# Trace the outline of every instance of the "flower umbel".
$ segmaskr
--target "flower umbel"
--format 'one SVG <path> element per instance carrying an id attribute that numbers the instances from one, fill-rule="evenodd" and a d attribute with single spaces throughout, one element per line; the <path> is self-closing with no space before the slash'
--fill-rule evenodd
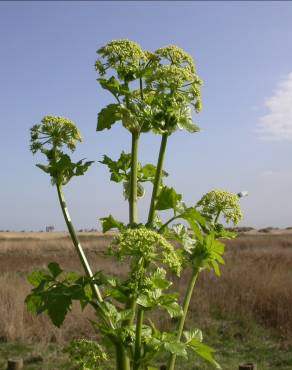
<path id="1" fill-rule="evenodd" d="M 146 263 L 152 263 L 156 261 L 162 262 L 178 274 L 181 270 L 181 258 L 176 252 L 173 246 L 161 235 L 152 230 L 150 230 L 144 227 L 133 229 L 126 229 L 120 232 L 119 235 L 114 238 L 110 248 L 111 252 L 121 259 L 126 256 L 130 256 L 143 257 Z"/>
<path id="2" fill-rule="evenodd" d="M 243 217 L 243 215 L 241 211 L 239 202 L 239 198 L 237 194 L 221 190 L 213 190 L 204 195 L 201 199 L 197 204 L 197 207 L 200 207 L 203 213 L 210 215 L 214 215 L 218 217 L 222 213 L 225 220 L 228 223 L 232 222 L 235 225 L 239 223 Z"/>
<path id="3" fill-rule="evenodd" d="M 31 151 L 35 153 L 43 148 L 45 144 L 50 144 L 54 147 L 60 149 L 64 145 L 68 147 L 71 151 L 75 150 L 77 141 L 82 142 L 82 137 L 74 122 L 67 118 L 58 116 L 52 116 L 48 115 L 48 116 L 43 117 L 40 124 L 34 125 L 31 129 Z"/>

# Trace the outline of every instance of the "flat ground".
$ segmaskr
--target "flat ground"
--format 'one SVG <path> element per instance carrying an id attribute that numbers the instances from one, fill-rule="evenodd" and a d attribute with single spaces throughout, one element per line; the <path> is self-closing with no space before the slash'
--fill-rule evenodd
<path id="1" fill-rule="evenodd" d="M 263 234 L 255 231 L 240 234 L 236 240 L 227 242 L 226 263 L 222 270 L 222 275 L 219 279 L 209 272 L 202 272 L 191 305 L 191 309 L 187 326 L 201 328 L 205 334 L 205 342 L 218 349 L 217 358 L 224 370 L 236 370 L 240 362 L 252 361 L 257 362 L 259 370 L 287 370 L 292 369 L 292 230 L 277 230 Z M 25 370 L 41 370 L 73 369 L 67 358 L 62 352 L 62 348 L 70 339 L 82 336 L 96 337 L 87 319 L 95 317 L 89 309 L 82 313 L 77 305 L 73 307 L 72 313 L 68 315 L 62 328 L 56 330 L 45 316 L 36 317 L 27 313 L 23 301 L 31 289 L 25 278 L 33 270 L 43 268 L 51 261 L 59 262 L 66 270 L 81 270 L 70 240 L 65 233 L 8 233 L 0 232 L 0 369 L 5 369 L 6 358 L 13 356 L 22 356 L 25 361 Z M 81 233 L 80 238 L 94 270 L 104 270 L 110 273 L 124 274 L 126 268 L 125 264 L 114 263 L 102 254 L 113 236 L 97 233 Z M 197 369 L 206 370 L 211 368 L 194 358 L 182 362 L 177 369 L 193 370 Z M 175 279 L 175 287 L 183 293 L 189 272 L 185 271 L 181 279 Z M 159 316 L 160 325 L 166 328 L 175 327 L 173 322 L 166 320 L 162 322 Z"/>

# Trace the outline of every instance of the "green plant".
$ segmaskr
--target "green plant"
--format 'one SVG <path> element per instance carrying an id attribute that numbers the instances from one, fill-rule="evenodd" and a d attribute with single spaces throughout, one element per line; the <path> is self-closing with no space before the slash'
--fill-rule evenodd
<path id="1" fill-rule="evenodd" d="M 113 258 L 126 261 L 129 266 L 128 277 L 109 276 L 102 271 L 92 272 L 77 236 L 66 205 L 62 188 L 75 176 L 83 175 L 93 162 L 81 160 L 74 164 L 65 149 L 74 151 L 77 142 L 82 140 L 80 134 L 73 122 L 61 117 L 47 116 L 31 129 L 31 149 L 33 153 L 40 152 L 45 155 L 48 165 L 38 164 L 39 168 L 50 175 L 52 184 L 56 186 L 60 204 L 70 235 L 85 271 L 85 276 L 70 272 L 65 273 L 57 263 L 49 263 L 47 271 L 33 272 L 29 279 L 34 288 L 26 300 L 29 311 L 39 313 L 46 312 L 56 326 L 61 326 L 74 300 L 79 301 L 82 308 L 90 304 L 96 312 L 97 320 L 92 323 L 101 334 L 106 344 L 116 349 L 116 368 L 120 370 L 155 369 L 155 359 L 162 352 L 169 352 L 168 370 L 174 369 L 176 357 L 186 358 L 189 351 L 193 351 L 199 356 L 220 369 L 213 356 L 214 350 L 202 342 L 203 338 L 200 329 L 185 330 L 185 321 L 196 281 L 200 272 L 205 269 L 209 269 L 220 275 L 219 265 L 223 263 L 224 244 L 219 239 L 235 237 L 233 233 L 226 231 L 219 221 L 222 214 L 227 222 L 237 223 L 242 217 L 239 207 L 239 199 L 237 195 L 218 190 L 207 193 L 196 205 L 188 206 L 183 202 L 181 194 L 164 184 L 165 173 L 163 165 L 168 139 L 177 129 L 184 129 L 190 132 L 198 132 L 199 128 L 192 122 L 192 108 L 197 112 L 201 110 L 200 90 L 202 82 L 197 75 L 192 57 L 174 45 L 161 48 L 152 53 L 142 50 L 138 44 L 127 40 L 120 40 L 111 42 L 98 50 L 99 57 L 96 63 L 99 84 L 115 97 L 115 102 L 102 109 L 98 115 L 97 131 L 108 129 L 119 120 L 132 137 L 131 153 L 122 153 L 116 161 L 105 155 L 101 163 L 108 167 L 113 182 L 122 182 L 124 196 L 129 205 L 129 221 L 127 225 L 110 215 L 101 219 L 103 232 L 113 229 L 119 230 L 108 249 L 107 254 Z M 152 132 L 161 136 L 161 143 L 156 167 L 152 164 L 142 165 L 138 160 L 139 141 L 142 133 Z M 106 357 L 97 344 L 96 366 L 92 366 L 94 346 L 88 352 L 81 341 L 77 352 L 76 342 L 69 352 L 75 353 L 81 369 L 101 366 Z M 181 306 L 177 295 L 171 288 L 170 271 L 179 276 L 184 268 L 191 268 L 192 274 Z M 170 317 L 178 320 L 177 331 L 165 332 L 161 331 L 158 324 L 153 322 L 148 314 L 155 310 L 165 310 Z M 143 182 L 152 182 L 153 187 L 146 225 L 138 222 L 138 199 L 144 194 Z M 173 216 L 164 223 L 159 214 L 166 210 L 173 210 Z M 172 224 L 176 220 L 182 220 L 180 224 Z"/>

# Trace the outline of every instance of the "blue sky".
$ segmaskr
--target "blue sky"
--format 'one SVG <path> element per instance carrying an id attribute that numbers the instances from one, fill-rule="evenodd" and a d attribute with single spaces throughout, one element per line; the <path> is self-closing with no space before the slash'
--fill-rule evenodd
<path id="1" fill-rule="evenodd" d="M 1 162 L 0 229 L 38 230 L 52 224 L 59 229 L 65 229 L 55 192 L 46 175 L 33 165 L 43 159 L 32 156 L 29 150 L 29 128 L 47 114 L 67 116 L 77 123 L 85 139 L 76 152 L 75 158 L 86 158 L 99 161 L 104 153 L 116 159 L 121 150 L 130 151 L 130 136 L 118 125 L 111 131 L 95 133 L 97 112 L 113 99 L 97 85 L 94 67 L 97 49 L 112 39 L 128 38 L 141 44 L 143 48 L 151 50 L 170 44 L 176 44 L 191 54 L 195 60 L 198 72 L 204 83 L 202 94 L 203 111 L 194 118 L 202 131 L 198 134 L 175 133 L 170 140 L 165 166 L 170 175 L 166 183 L 176 188 L 190 205 L 195 203 L 203 193 L 214 188 L 221 188 L 231 191 L 249 190 L 249 196 L 242 201 L 245 218 L 241 225 L 283 227 L 292 225 L 292 11 L 292 2 L 192 2 L 188 1 L 154 2 L 27 2 L 0 2 L 0 34 L 1 56 L 0 81 Z M 85 177 L 75 179 L 65 189 L 70 210 L 77 227 L 96 227 L 98 218 L 110 213 L 123 220 L 127 220 L 128 207 L 121 194 L 122 190 L 119 185 L 110 183 L 106 169 L 96 162 Z M 149 134 L 143 136 L 140 151 L 141 163 L 155 162 L 159 144 L 158 137 Z M 145 220 L 148 196 L 139 205 L 140 219 Z"/>

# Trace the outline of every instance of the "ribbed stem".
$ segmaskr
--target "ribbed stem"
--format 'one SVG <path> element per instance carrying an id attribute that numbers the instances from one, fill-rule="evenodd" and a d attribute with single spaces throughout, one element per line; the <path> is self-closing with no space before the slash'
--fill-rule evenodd
<path id="1" fill-rule="evenodd" d="M 125 348 L 122 344 L 117 344 L 116 347 L 116 370 L 130 370 L 130 362 L 129 357 Z"/>
<path id="2" fill-rule="evenodd" d="M 137 221 L 138 217 L 137 212 L 137 180 L 138 158 L 138 151 L 139 137 L 139 133 L 133 131 L 132 136 L 132 148 L 131 152 L 132 156 L 131 167 L 130 188 L 129 205 L 129 217 L 130 225 L 133 226 Z"/>
<path id="3" fill-rule="evenodd" d="M 62 188 L 62 186 L 58 184 L 56 186 L 57 188 L 58 196 L 63 215 L 70 235 L 73 243 L 83 267 L 86 274 L 89 278 L 93 278 L 93 274 L 89 264 L 82 247 L 78 238 L 71 220 L 69 212 L 67 207 L 66 204 Z M 92 290 L 95 297 L 99 302 L 100 302 L 104 301 L 99 290 L 98 286 L 96 284 L 92 284 Z"/>
<path id="4" fill-rule="evenodd" d="M 137 370 L 140 368 L 139 363 L 139 362 L 141 355 L 141 346 L 142 340 L 141 342 L 142 334 L 142 328 L 144 317 L 144 312 L 143 308 L 138 306 L 137 320 L 136 327 L 136 339 L 135 346 L 134 359 L 133 370 Z"/>
<path id="5" fill-rule="evenodd" d="M 198 269 L 194 269 L 190 280 L 187 289 L 183 304 L 183 314 L 180 319 L 178 327 L 177 336 L 177 341 L 180 341 L 183 331 L 186 318 L 190 302 L 193 292 L 194 288 L 198 275 Z M 168 370 L 174 370 L 175 363 L 176 359 L 176 355 L 172 354 L 169 361 L 168 366 Z"/>
<path id="6" fill-rule="evenodd" d="M 160 185 L 162 176 L 163 166 L 168 136 L 168 134 L 163 134 L 162 136 L 159 154 L 157 165 L 155 178 L 153 188 L 151 199 L 150 207 L 148 216 L 148 220 L 147 225 L 150 227 L 152 227 L 153 222 L 155 214 L 155 211 L 156 199 L 158 195 Z"/>

